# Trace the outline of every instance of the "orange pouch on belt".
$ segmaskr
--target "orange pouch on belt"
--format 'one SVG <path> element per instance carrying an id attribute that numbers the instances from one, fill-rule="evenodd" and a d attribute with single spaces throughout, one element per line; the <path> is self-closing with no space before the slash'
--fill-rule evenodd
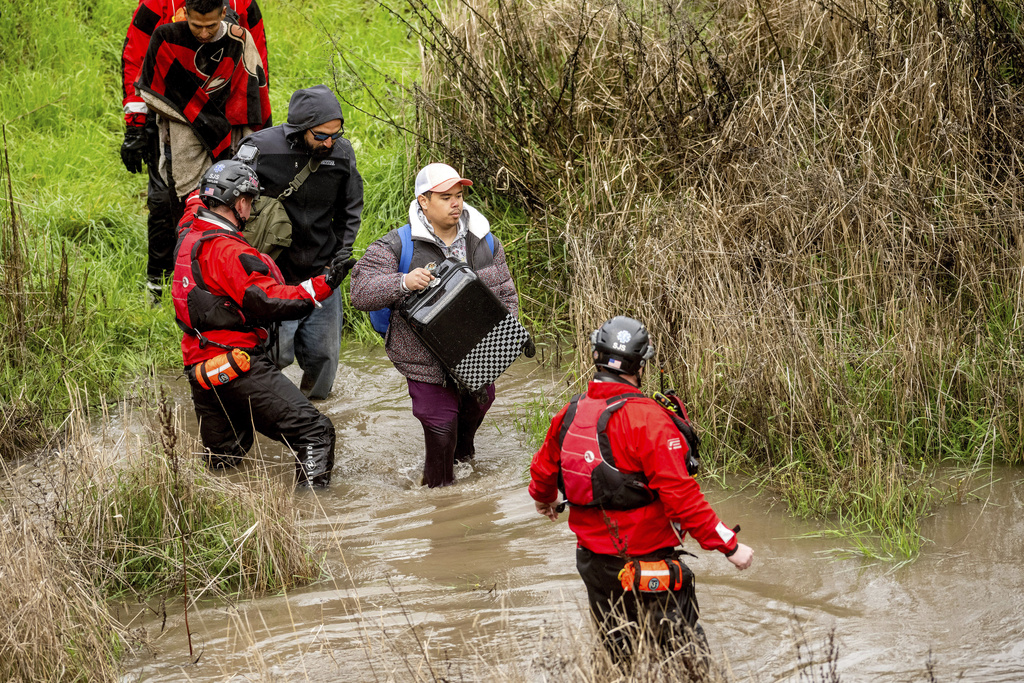
<path id="1" fill-rule="evenodd" d="M 676 559 L 667 559 L 658 561 L 649 561 L 633 560 L 629 561 L 620 572 L 618 577 L 624 590 L 629 591 L 633 590 L 644 592 L 681 591 L 684 584 L 684 573 L 682 563 Z"/>
<path id="2" fill-rule="evenodd" d="M 195 379 L 202 388 L 207 389 L 228 383 L 250 369 L 250 358 L 247 353 L 238 349 L 232 349 L 231 351 L 205 361 L 194 366 L 193 371 Z"/>

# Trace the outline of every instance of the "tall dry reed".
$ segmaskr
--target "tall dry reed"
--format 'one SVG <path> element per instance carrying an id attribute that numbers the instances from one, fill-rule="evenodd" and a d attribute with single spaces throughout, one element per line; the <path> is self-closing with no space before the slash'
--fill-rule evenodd
<path id="1" fill-rule="evenodd" d="M 24 515 L 9 513 L 0 517 L 0 550 L 3 590 L 0 599 L 0 678 L 5 681 L 118 681 L 117 658 L 123 647 L 124 629 L 109 615 L 102 597 L 63 546 L 37 523 Z"/>
<path id="2" fill-rule="evenodd" d="M 658 358 L 682 389 L 717 459 L 735 467 L 756 467 L 801 513 L 837 515 L 844 525 L 883 531 L 891 550 L 914 552 L 918 519 L 942 492 L 925 482 L 934 464 L 1024 460 L 1021 346 L 1024 317 L 1024 38 L 1014 4 L 997 0 L 873 2 L 846 0 L 721 0 L 711 3 L 470 0 L 443 5 L 407 0 L 402 5 L 424 47 L 422 82 L 412 90 L 419 143 L 492 189 L 518 198 L 534 217 L 527 239 L 540 246 L 512 266 L 547 272 L 539 285 L 564 289 L 577 341 L 612 314 L 631 314 L 649 325 L 659 349 Z M 588 366 L 585 343 L 579 343 L 579 370 Z"/>

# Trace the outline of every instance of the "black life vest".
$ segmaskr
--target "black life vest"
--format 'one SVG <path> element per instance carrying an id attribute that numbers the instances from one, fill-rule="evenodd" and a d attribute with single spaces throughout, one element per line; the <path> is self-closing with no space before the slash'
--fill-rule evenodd
<path id="1" fill-rule="evenodd" d="M 643 473 L 623 472 L 617 468 L 606 431 L 611 416 L 625 405 L 629 399 L 644 398 L 642 393 L 619 394 L 606 400 L 594 399 L 581 395 L 573 398 L 565 415 L 558 438 L 561 447 L 560 458 L 559 487 L 567 501 L 574 506 L 624 510 L 640 508 L 654 502 L 658 495 L 650 488 Z"/>
<path id="2" fill-rule="evenodd" d="M 185 333 L 199 338 L 202 346 L 209 344 L 229 349 L 234 347 L 224 346 L 205 338 L 202 333 L 211 330 L 236 330 L 243 331 L 251 329 L 238 305 L 230 297 L 214 295 L 206 287 L 198 261 L 198 256 L 203 244 L 212 239 L 219 238 L 237 239 L 244 242 L 237 232 L 224 229 L 213 229 L 200 232 L 190 228 L 180 236 L 176 250 L 176 258 L 172 288 L 172 294 L 177 324 Z"/>

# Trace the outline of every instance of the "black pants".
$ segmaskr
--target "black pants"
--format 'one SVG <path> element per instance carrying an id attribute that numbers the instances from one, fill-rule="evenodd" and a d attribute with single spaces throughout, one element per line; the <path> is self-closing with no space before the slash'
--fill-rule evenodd
<path id="1" fill-rule="evenodd" d="M 623 589 L 618 575 L 627 562 L 619 556 L 598 554 L 582 547 L 577 547 L 577 568 L 587 589 L 590 608 L 605 647 L 615 661 L 627 660 L 642 640 L 669 652 L 678 652 L 688 648 L 696 658 L 708 650 L 703 630 L 698 623 L 699 608 L 695 594 L 693 574 L 684 563 L 684 585 L 681 591 L 642 592 Z M 679 557 L 671 547 L 636 559 L 648 561 Z"/>
<path id="2" fill-rule="evenodd" d="M 264 353 L 252 353 L 250 370 L 228 383 L 206 390 L 199 385 L 190 371 L 189 376 L 196 415 L 199 421 L 201 438 L 211 467 L 219 468 L 237 465 L 250 449 L 257 432 L 286 444 L 296 453 L 296 478 L 299 483 L 326 486 L 330 481 L 335 449 L 335 431 L 332 421 L 316 409 L 294 384 L 283 375 Z"/>
<path id="3" fill-rule="evenodd" d="M 164 279 L 172 277 L 174 266 L 174 250 L 176 243 L 176 229 L 184 210 L 184 204 L 178 199 L 174 188 L 168 186 L 160 176 L 158 169 L 159 155 L 159 138 L 154 116 L 147 116 L 146 131 L 149 146 L 146 159 L 148 175 L 147 198 L 148 217 L 147 221 L 148 249 L 147 278 L 152 285 L 159 287 Z"/>
<path id="4" fill-rule="evenodd" d="M 494 399 L 494 384 L 488 385 L 484 394 L 485 400 L 482 404 L 476 397 L 449 384 L 445 386 L 407 379 L 408 389 L 412 401 L 413 413 L 423 426 L 426 450 L 423 477 L 423 483 L 429 487 L 447 486 L 455 482 L 454 463 L 471 460 L 475 455 L 475 435 Z"/>

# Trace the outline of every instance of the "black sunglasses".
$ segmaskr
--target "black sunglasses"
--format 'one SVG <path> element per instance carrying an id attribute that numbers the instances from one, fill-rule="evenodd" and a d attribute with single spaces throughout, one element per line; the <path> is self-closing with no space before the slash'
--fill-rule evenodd
<path id="1" fill-rule="evenodd" d="M 322 133 L 318 133 L 314 131 L 310 131 L 314 140 L 319 141 L 324 141 L 328 139 L 336 140 L 342 137 L 343 133 L 343 129 L 334 134 Z"/>

